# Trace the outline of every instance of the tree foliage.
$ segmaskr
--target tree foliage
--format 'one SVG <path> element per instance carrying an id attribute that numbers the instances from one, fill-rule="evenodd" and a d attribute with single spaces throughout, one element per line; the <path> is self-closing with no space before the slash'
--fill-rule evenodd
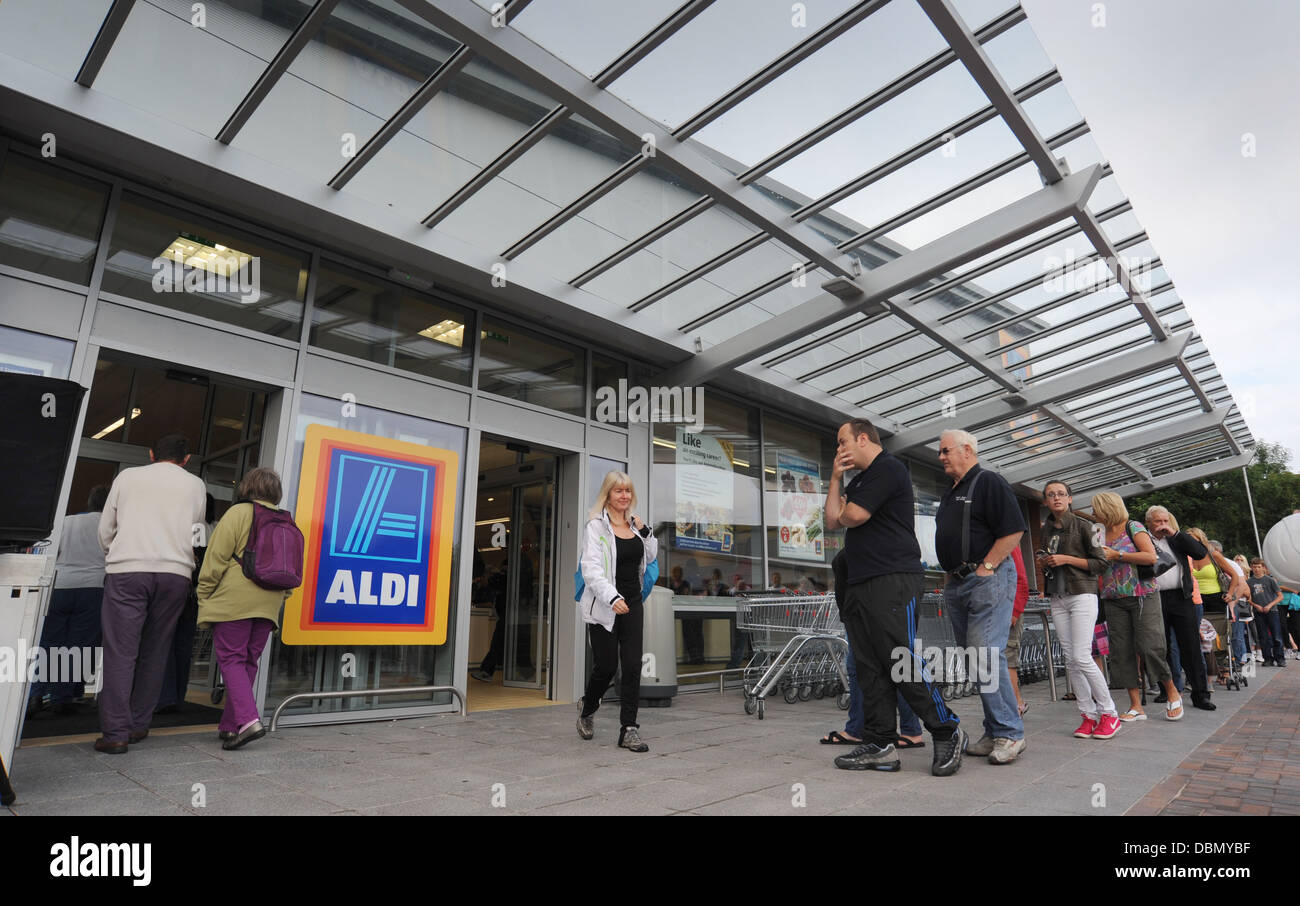
<path id="1" fill-rule="evenodd" d="M 1249 557 L 1259 555 L 1242 469 L 1235 469 L 1206 478 L 1182 483 L 1126 500 L 1131 515 L 1140 520 L 1149 506 L 1159 504 L 1170 510 L 1183 528 L 1200 527 L 1210 539 L 1221 540 L 1229 557 L 1242 553 Z M 1280 444 L 1262 442 L 1256 447 L 1254 461 L 1246 468 L 1261 541 L 1271 526 L 1300 506 L 1300 475 L 1288 470 L 1291 452 Z"/>

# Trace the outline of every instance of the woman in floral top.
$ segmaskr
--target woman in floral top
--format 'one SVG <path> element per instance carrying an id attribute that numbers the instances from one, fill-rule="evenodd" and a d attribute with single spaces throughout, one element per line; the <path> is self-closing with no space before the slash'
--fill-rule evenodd
<path id="1" fill-rule="evenodd" d="M 1166 639 L 1160 598 L 1154 580 L 1143 583 L 1137 575 L 1137 565 L 1153 565 L 1157 559 L 1153 543 L 1144 525 L 1130 518 L 1122 499 L 1114 493 L 1102 492 L 1093 497 L 1093 514 L 1105 527 L 1105 545 L 1103 550 L 1109 566 L 1100 576 L 1100 597 L 1105 603 L 1109 631 L 1111 679 L 1127 689 L 1131 707 L 1119 717 L 1126 722 L 1147 719 L 1141 704 L 1141 691 L 1137 658 L 1139 654 L 1149 677 L 1163 687 L 1168 698 L 1165 717 L 1170 720 L 1180 720 L 1184 713 L 1180 695 L 1173 683 L 1166 650 Z"/>

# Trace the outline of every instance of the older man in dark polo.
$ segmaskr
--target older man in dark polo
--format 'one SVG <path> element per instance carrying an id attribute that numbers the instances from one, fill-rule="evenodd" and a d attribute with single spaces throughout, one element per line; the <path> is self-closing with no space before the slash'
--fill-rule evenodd
<path id="1" fill-rule="evenodd" d="M 977 663 L 993 665 L 995 677 L 980 677 L 979 691 L 984 712 L 984 736 L 968 748 L 968 755 L 987 756 L 992 764 L 1009 764 L 1025 750 L 1023 722 L 1009 675 L 1005 652 L 1013 616 L 1016 580 L 1016 568 L 1011 554 L 1027 527 L 1020 505 L 1004 478 L 978 465 L 976 437 L 965 431 L 950 430 L 941 435 L 939 460 L 953 484 L 943 497 L 936 517 L 936 548 L 939 561 L 946 574 L 944 598 L 958 645 L 982 650 Z"/>

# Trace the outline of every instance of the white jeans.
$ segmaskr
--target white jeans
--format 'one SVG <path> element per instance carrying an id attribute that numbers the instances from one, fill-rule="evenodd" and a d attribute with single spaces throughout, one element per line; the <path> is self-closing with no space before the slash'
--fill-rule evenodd
<path id="1" fill-rule="evenodd" d="M 1066 662 L 1067 672 L 1080 710 L 1084 716 L 1096 720 L 1103 714 L 1118 715 L 1104 676 L 1093 660 L 1091 654 L 1094 629 L 1098 612 L 1098 596 L 1094 594 L 1051 595 L 1051 611 L 1054 625 Z"/>

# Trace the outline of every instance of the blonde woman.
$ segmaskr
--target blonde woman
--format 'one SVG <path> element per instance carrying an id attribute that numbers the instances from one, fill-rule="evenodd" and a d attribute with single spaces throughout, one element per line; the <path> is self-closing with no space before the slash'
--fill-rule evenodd
<path id="1" fill-rule="evenodd" d="M 581 561 L 584 589 L 580 602 L 582 618 L 588 625 L 594 665 L 582 702 L 576 729 L 582 739 L 588 740 L 594 737 L 594 715 L 617 670 L 621 665 L 619 747 L 643 754 L 650 749 L 638 734 L 637 711 L 641 670 L 643 619 L 642 585 L 646 569 L 657 557 L 657 541 L 646 524 L 632 512 L 637 500 L 630 476 L 613 470 L 606 475 L 586 525 Z"/>
<path id="2" fill-rule="evenodd" d="M 1142 523 L 1131 519 L 1121 497 L 1111 492 L 1102 492 L 1092 498 L 1093 515 L 1105 528 L 1103 552 L 1108 565 L 1100 578 L 1100 595 L 1106 606 L 1110 644 L 1111 680 L 1128 691 L 1129 707 L 1119 718 L 1123 723 L 1148 719 L 1141 705 L 1141 690 L 1137 659 L 1139 654 L 1150 678 L 1164 689 L 1166 700 L 1165 719 L 1176 721 L 1184 717 L 1183 702 L 1173 682 L 1167 658 L 1167 644 L 1160 598 L 1154 579 L 1144 582 L 1138 575 L 1137 566 L 1154 566 L 1157 557 L 1150 534 Z"/>

